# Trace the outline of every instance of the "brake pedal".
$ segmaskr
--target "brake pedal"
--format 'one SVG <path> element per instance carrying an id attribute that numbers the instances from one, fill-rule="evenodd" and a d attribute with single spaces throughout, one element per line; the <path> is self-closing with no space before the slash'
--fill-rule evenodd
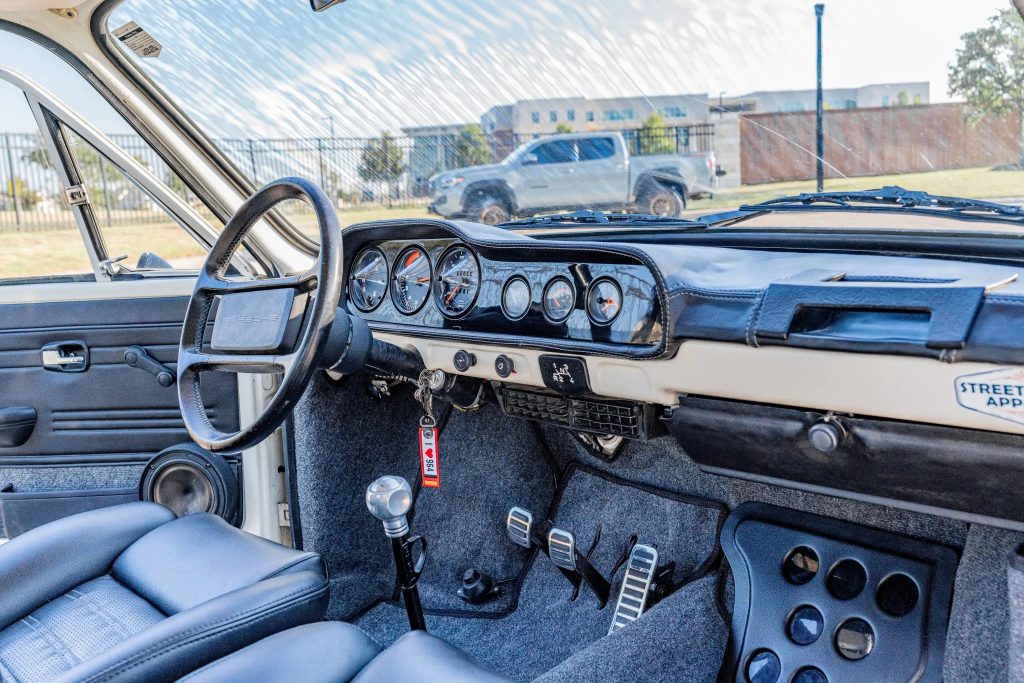
<path id="1" fill-rule="evenodd" d="M 577 568 L 576 555 L 576 544 L 574 535 L 568 531 L 553 527 L 548 534 L 548 554 L 553 564 L 562 569 L 575 572 Z"/>
<path id="2" fill-rule="evenodd" d="M 638 619 L 645 611 L 651 587 L 658 564 L 658 552 L 654 547 L 640 544 L 636 544 L 630 553 L 611 625 L 608 632 L 609 634 Z"/>
<path id="3" fill-rule="evenodd" d="M 532 547 L 533 543 L 532 537 L 533 515 L 528 511 L 519 507 L 512 507 L 509 512 L 507 517 L 506 524 L 507 535 L 512 542 L 520 546 L 528 549 Z"/>

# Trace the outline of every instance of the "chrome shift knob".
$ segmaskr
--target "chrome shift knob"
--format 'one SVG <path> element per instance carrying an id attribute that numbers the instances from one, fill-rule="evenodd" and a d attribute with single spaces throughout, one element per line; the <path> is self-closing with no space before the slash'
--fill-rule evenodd
<path id="1" fill-rule="evenodd" d="M 383 522 L 386 535 L 390 538 L 398 538 L 408 533 L 409 529 L 406 516 L 412 506 L 412 488 L 403 477 L 387 475 L 380 478 L 371 483 L 367 489 L 366 496 L 366 504 L 371 514 Z"/>

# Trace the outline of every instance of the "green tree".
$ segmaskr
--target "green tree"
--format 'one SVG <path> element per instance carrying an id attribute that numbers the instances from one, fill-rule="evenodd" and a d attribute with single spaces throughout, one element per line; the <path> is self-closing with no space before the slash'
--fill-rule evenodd
<path id="1" fill-rule="evenodd" d="M 897 106 L 907 106 L 910 104 L 909 93 L 905 90 L 900 90 L 897 96 Z"/>
<path id="2" fill-rule="evenodd" d="M 13 201 L 16 195 L 19 204 L 22 208 L 27 209 L 34 207 L 41 202 L 43 198 L 40 192 L 30 189 L 26 181 L 22 177 L 15 176 L 7 181 L 6 193 Z"/>
<path id="3" fill-rule="evenodd" d="M 492 153 L 486 137 L 480 125 L 476 124 L 467 124 L 456 136 L 454 147 L 455 157 L 455 166 L 460 167 L 473 166 L 486 164 L 492 162 Z"/>
<path id="4" fill-rule="evenodd" d="M 572 128 L 568 123 L 564 122 L 559 122 L 555 129 L 555 134 L 566 134 L 574 132 Z"/>
<path id="5" fill-rule="evenodd" d="M 1013 112 L 1024 112 L 1024 21 L 1015 8 L 1006 8 L 988 20 L 987 25 L 962 35 L 963 46 L 957 50 L 954 62 L 949 65 L 949 93 L 966 99 L 970 119 L 976 121 L 987 114 L 998 116 Z M 1021 161 L 1024 165 L 1024 126 L 1021 127 Z"/>
<path id="6" fill-rule="evenodd" d="M 361 160 L 357 172 L 360 178 L 371 183 L 384 183 L 392 187 L 404 172 L 403 153 L 401 149 L 395 142 L 391 134 L 386 131 L 378 138 L 369 140 L 361 155 Z"/>
<path id="7" fill-rule="evenodd" d="M 654 112 L 642 123 L 639 133 L 639 153 L 643 155 L 664 154 L 672 153 L 676 151 L 674 131 L 666 126 L 664 119 L 660 113 Z"/>

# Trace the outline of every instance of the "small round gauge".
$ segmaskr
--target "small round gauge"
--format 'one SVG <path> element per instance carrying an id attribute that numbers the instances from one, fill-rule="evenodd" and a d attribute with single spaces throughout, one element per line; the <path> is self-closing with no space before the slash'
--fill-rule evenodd
<path id="1" fill-rule="evenodd" d="M 505 285 L 502 296 L 502 309 L 508 319 L 517 320 L 526 315 L 532 302 L 532 294 L 530 286 L 526 279 L 520 276 L 513 276 Z"/>
<path id="2" fill-rule="evenodd" d="M 546 316 L 553 322 L 562 322 L 568 317 L 574 308 L 576 300 L 575 289 L 568 279 L 561 277 L 557 277 L 549 281 L 544 290 L 543 303 L 543 309 Z"/>
<path id="3" fill-rule="evenodd" d="M 420 309 L 426 301 L 429 295 L 431 287 L 431 265 L 427 254 L 418 247 L 409 247 L 400 253 L 393 266 L 392 275 L 391 297 L 394 304 L 399 311 L 407 315 L 414 313 Z"/>
<path id="4" fill-rule="evenodd" d="M 379 249 L 369 247 L 360 252 L 353 261 L 349 283 L 349 298 L 360 311 L 367 312 L 376 309 L 384 298 L 388 287 L 388 271 L 386 259 Z"/>
<path id="5" fill-rule="evenodd" d="M 616 281 L 610 278 L 602 278 L 592 282 L 587 295 L 587 311 L 592 321 L 600 326 L 610 323 L 618 314 L 622 307 L 622 292 Z"/>
<path id="6" fill-rule="evenodd" d="M 475 255 L 467 247 L 455 246 L 446 251 L 438 262 L 434 290 L 435 302 L 443 315 L 454 317 L 464 315 L 473 305 L 479 292 L 481 279 L 480 268 Z"/>

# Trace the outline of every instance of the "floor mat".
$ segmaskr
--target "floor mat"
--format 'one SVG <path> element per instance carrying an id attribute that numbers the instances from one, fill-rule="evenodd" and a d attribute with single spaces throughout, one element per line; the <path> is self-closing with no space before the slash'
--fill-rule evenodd
<path id="1" fill-rule="evenodd" d="M 427 617 L 428 630 L 462 648 L 500 674 L 519 680 L 530 680 L 549 671 L 554 680 L 607 680 L 611 651 L 620 651 L 613 641 L 644 632 L 648 617 L 605 639 L 614 606 L 612 602 L 602 610 L 593 594 L 585 587 L 575 601 L 571 601 L 572 587 L 544 555 L 536 557 L 522 584 L 516 609 L 510 616 L 495 619 L 465 618 L 434 614 Z M 579 548 L 585 552 L 599 535 L 599 539 L 590 560 L 607 577 L 634 533 L 641 543 L 657 545 L 663 563 L 673 561 L 677 564 L 676 579 L 682 583 L 705 575 L 718 556 L 718 531 L 724 518 L 724 506 L 699 499 L 675 496 L 649 488 L 642 488 L 581 468 L 571 468 L 553 522 L 576 535 Z M 713 577 L 692 581 L 656 607 L 669 623 L 680 624 L 674 618 L 699 612 L 706 616 L 694 623 L 692 637 L 700 637 L 714 666 L 710 681 L 717 672 L 725 645 L 725 628 L 716 609 Z M 355 622 L 383 645 L 389 644 L 408 629 L 403 608 L 384 603 L 365 614 Z M 678 627 L 644 635 L 643 651 L 650 653 L 679 641 Z M 704 673 L 672 669 L 649 680 L 701 679 Z M 621 570 L 613 580 L 613 596 L 621 579 Z M 634 680 L 647 681 L 643 676 L 633 675 Z"/>

